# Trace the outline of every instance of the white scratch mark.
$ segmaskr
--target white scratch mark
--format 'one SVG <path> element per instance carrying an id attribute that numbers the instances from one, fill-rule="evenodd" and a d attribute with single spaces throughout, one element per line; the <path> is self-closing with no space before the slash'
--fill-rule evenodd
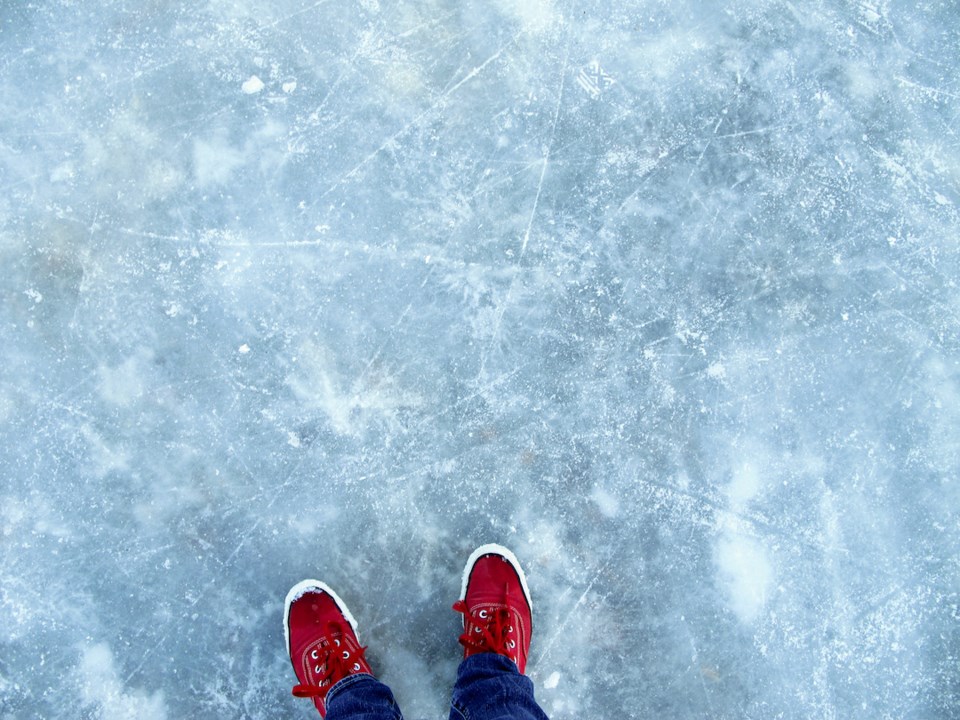
<path id="1" fill-rule="evenodd" d="M 274 27 L 282 23 L 284 23 L 294 18 L 307 13 L 329 2 L 331 0 L 319 0 L 319 1 L 308 7 L 281 18 L 271 23 L 261 26 L 265 29 Z"/>
<path id="2" fill-rule="evenodd" d="M 321 198 L 331 193 L 341 185 L 355 176 L 371 161 L 376 158 L 379 154 L 393 145 L 397 139 L 404 135 L 413 127 L 418 126 L 422 119 L 434 111 L 454 92 L 466 83 L 477 76 L 491 63 L 498 59 L 507 46 L 501 48 L 483 63 L 472 70 L 462 79 L 452 87 L 446 91 L 429 107 L 420 113 L 412 120 L 395 133 L 389 137 L 376 149 L 367 156 L 352 169 L 319 196 Z"/>

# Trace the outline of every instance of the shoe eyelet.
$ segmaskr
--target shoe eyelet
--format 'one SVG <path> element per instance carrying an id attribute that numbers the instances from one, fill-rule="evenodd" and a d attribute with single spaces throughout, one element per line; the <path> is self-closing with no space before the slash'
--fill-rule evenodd
<path id="1" fill-rule="evenodd" d="M 342 657 L 345 659 L 349 659 L 350 653 L 349 655 L 349 651 L 345 650 L 344 650 L 342 654 Z"/>
<path id="2" fill-rule="evenodd" d="M 506 642 L 506 644 L 508 648 L 513 649 L 516 647 L 516 643 L 514 641 L 510 640 Z"/>
<path id="3" fill-rule="evenodd" d="M 335 646 L 339 647 L 341 644 L 340 640 L 338 639 L 334 639 Z"/>
<path id="4" fill-rule="evenodd" d="M 474 632 L 477 633 L 481 633 L 482 631 L 482 630 L 479 626 L 475 626 L 474 628 Z"/>
<path id="5" fill-rule="evenodd" d="M 355 663 L 353 666 L 353 671 L 356 672 L 360 671 L 361 669 L 359 663 Z"/>
<path id="6" fill-rule="evenodd" d="M 318 653 L 316 649 L 314 649 L 310 654 L 311 659 L 317 660 L 319 657 Z"/>
<path id="7" fill-rule="evenodd" d="M 488 616 L 488 614 L 486 610 L 480 610 L 478 614 L 480 618 L 486 619 Z"/>
<path id="8" fill-rule="evenodd" d="M 314 668 L 314 673 L 316 674 L 320 674 L 322 669 L 322 666 L 320 665 L 316 665 Z"/>
<path id="9" fill-rule="evenodd" d="M 512 633 L 513 631 L 514 633 L 514 628 L 511 624 L 509 627 L 508 625 L 508 632 Z"/>

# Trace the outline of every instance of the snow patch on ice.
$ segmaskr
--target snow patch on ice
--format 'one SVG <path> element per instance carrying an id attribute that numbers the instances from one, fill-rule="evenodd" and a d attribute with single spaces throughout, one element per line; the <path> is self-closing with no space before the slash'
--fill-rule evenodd
<path id="1" fill-rule="evenodd" d="M 597 485 L 593 490 L 590 497 L 605 517 L 612 518 L 616 517 L 619 513 L 619 503 L 616 497 L 605 489 Z"/>
<path id="2" fill-rule="evenodd" d="M 881 4 L 868 2 L 861 2 L 859 5 L 860 15 L 863 22 L 870 25 L 876 25 L 883 18 L 885 9 Z"/>
<path id="3" fill-rule="evenodd" d="M 733 509 L 742 510 L 759 493 L 761 485 L 760 474 L 755 464 L 746 460 L 734 473 L 730 483 L 727 488 L 727 494 Z"/>
<path id="4" fill-rule="evenodd" d="M 2 523 L 0 530 L 4 536 L 10 536 L 13 532 L 15 527 L 21 523 L 26 516 L 27 512 L 24 504 L 12 496 L 6 496 L 0 504 L 0 520 Z"/>
<path id="5" fill-rule="evenodd" d="M 523 31 L 533 34 L 542 33 L 551 28 L 560 18 L 554 6 L 554 0 L 527 0 L 523 2 L 516 2 L 512 0 L 495 0 L 495 4 L 499 11 L 519 24 Z"/>
<path id="6" fill-rule="evenodd" d="M 865 62 L 851 61 L 846 64 L 845 68 L 847 80 L 847 86 L 854 97 L 862 101 L 868 101 L 874 98 L 882 88 L 880 81 L 874 68 Z"/>
<path id="7" fill-rule="evenodd" d="M 53 169 L 50 175 L 50 183 L 56 183 L 68 181 L 74 179 L 76 175 L 76 170 L 72 162 L 66 161 Z"/>
<path id="8" fill-rule="evenodd" d="M 718 519 L 720 532 L 714 548 L 718 584 L 724 589 L 728 605 L 741 622 L 749 624 L 756 620 L 766 605 L 775 576 L 774 568 L 766 547 L 756 538 L 748 534 L 740 517 L 762 492 L 764 484 L 761 468 L 768 467 L 767 455 L 762 448 L 752 447 L 739 452 L 750 457 L 734 467 L 726 492 L 730 512 L 721 512 Z"/>
<path id="9" fill-rule="evenodd" d="M 544 685 L 545 689 L 555 689 L 558 685 L 561 677 L 560 673 L 555 671 L 545 680 Z"/>
<path id="10" fill-rule="evenodd" d="M 726 589 L 730 606 L 738 618 L 745 623 L 751 623 L 757 618 L 764 607 L 769 596 L 774 576 L 772 565 L 765 549 L 758 541 L 753 538 L 728 532 L 718 541 L 716 549 L 716 558 L 720 578 Z"/>
<path id="11" fill-rule="evenodd" d="M 207 142 L 195 139 L 193 151 L 194 172 L 197 182 L 201 188 L 224 184 L 229 181 L 235 169 L 243 164 L 244 160 L 243 154 L 229 145 L 225 139 L 219 137 Z"/>
<path id="12" fill-rule="evenodd" d="M 565 555 L 564 545 L 561 539 L 561 529 L 557 523 L 537 516 L 533 513 L 521 512 L 517 518 L 517 527 L 522 528 L 523 533 L 516 545 L 515 550 L 518 556 L 523 559 L 527 572 L 533 575 L 538 571 L 531 569 L 537 566 L 548 567 L 564 561 Z"/>
<path id="13" fill-rule="evenodd" d="M 244 82 L 241 87 L 242 91 L 246 94 L 256 94 L 262 91 L 265 86 L 262 80 L 257 75 L 252 75 L 249 79 Z"/>
<path id="14" fill-rule="evenodd" d="M 701 53 L 704 47 L 710 46 L 710 39 L 699 30 L 672 29 L 660 33 L 635 46 L 623 49 L 638 67 L 643 67 L 646 73 L 655 80 L 672 76 L 682 64 L 692 57 Z"/>
<path id="15" fill-rule="evenodd" d="M 707 375 L 714 379 L 722 379 L 726 377 L 726 370 L 724 366 L 721 362 L 713 362 L 707 369 Z"/>
<path id="16" fill-rule="evenodd" d="M 108 645 L 103 642 L 83 649 L 76 676 L 80 686 L 80 703 L 86 708 L 93 708 L 99 717 L 120 720 L 165 720 L 167 713 L 162 692 L 151 694 L 139 689 L 127 689 L 116 668 L 113 654 Z"/>

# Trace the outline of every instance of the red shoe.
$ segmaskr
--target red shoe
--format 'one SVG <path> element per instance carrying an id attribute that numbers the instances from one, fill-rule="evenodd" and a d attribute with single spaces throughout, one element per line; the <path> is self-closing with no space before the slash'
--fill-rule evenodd
<path id="1" fill-rule="evenodd" d="M 312 698 L 322 717 L 326 716 L 325 698 L 332 686 L 341 679 L 349 675 L 364 673 L 372 675 L 372 671 L 364 656 L 366 648 L 360 646 L 356 631 L 356 622 L 342 600 L 324 583 L 314 580 L 306 580 L 294 586 L 286 596 L 284 624 L 286 642 L 293 667 L 300 683 L 293 688 L 293 696 Z"/>
<path id="2" fill-rule="evenodd" d="M 506 656 L 516 664 L 520 673 L 524 673 L 528 657 L 532 625 L 532 603 L 525 576 L 517 559 L 512 552 L 500 545 L 488 544 L 476 549 L 468 559 L 464 572 L 460 599 L 454 604 L 453 609 L 463 614 L 464 631 L 458 640 L 464 646 L 464 659 L 478 653 L 491 652 Z"/>

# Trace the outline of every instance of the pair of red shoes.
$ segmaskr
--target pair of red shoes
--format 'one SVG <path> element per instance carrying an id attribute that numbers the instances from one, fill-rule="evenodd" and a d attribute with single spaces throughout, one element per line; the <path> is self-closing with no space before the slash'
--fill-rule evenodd
<path id="1" fill-rule="evenodd" d="M 341 599 L 325 584 L 316 580 L 306 580 L 294 586 L 287 595 L 285 605 L 285 636 L 291 660 L 300 683 L 293 688 L 293 695 L 312 698 L 322 717 L 326 716 L 325 697 L 333 685 L 346 676 L 363 673 L 373 675 L 356 632 L 357 623 Z M 506 656 L 515 663 L 520 673 L 525 671 L 531 636 L 532 604 L 525 576 L 515 555 L 502 546 L 490 544 L 480 547 L 470 555 L 464 571 L 460 598 L 452 608 L 463 615 L 463 634 L 458 638 L 464 649 L 464 659 L 478 653 L 491 652 Z"/>

